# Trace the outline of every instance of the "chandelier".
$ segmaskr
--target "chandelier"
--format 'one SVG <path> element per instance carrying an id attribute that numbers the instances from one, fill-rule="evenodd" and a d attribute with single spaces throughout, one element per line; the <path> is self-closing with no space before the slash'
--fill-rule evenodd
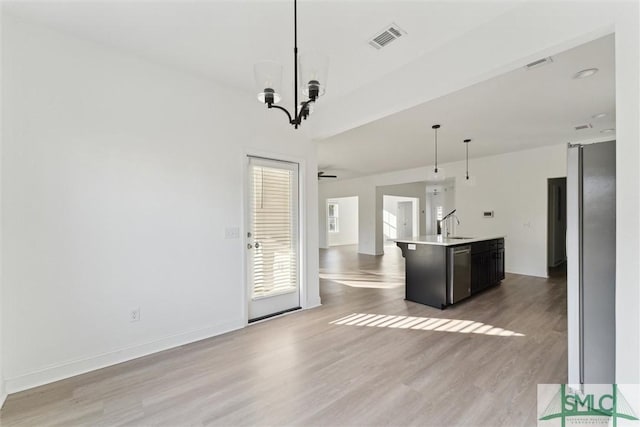
<path id="1" fill-rule="evenodd" d="M 254 65 L 254 74 L 258 100 L 266 105 L 270 109 L 274 108 L 282 111 L 287 115 L 289 122 L 296 130 L 301 124 L 302 120 L 306 120 L 312 111 L 312 104 L 325 93 L 328 68 L 328 57 L 316 53 L 302 54 L 298 60 L 297 31 L 297 0 L 294 0 L 294 48 L 293 52 L 294 60 L 294 107 L 292 113 L 284 107 L 277 105 L 281 98 L 280 92 L 282 79 L 282 65 L 274 61 L 263 61 Z M 299 89 L 309 99 L 299 102 L 298 97 Z M 299 87 L 298 81 L 302 82 Z"/>

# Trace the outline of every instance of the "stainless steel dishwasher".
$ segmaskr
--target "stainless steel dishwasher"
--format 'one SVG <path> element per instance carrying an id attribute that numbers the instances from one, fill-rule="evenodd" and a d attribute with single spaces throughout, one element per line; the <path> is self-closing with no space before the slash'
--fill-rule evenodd
<path id="1" fill-rule="evenodd" d="M 468 245 L 464 246 L 457 246 L 448 248 L 447 258 L 448 266 L 448 289 L 449 303 L 452 304 L 457 302 L 470 296 L 471 292 L 471 247 Z"/>

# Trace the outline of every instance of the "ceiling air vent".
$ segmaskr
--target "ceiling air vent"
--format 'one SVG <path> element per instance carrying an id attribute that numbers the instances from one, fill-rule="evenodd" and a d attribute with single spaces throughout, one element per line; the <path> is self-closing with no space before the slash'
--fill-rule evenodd
<path id="1" fill-rule="evenodd" d="M 395 24 L 393 23 L 386 27 L 381 31 L 375 35 L 369 40 L 369 44 L 377 49 L 380 49 L 398 38 L 400 38 L 407 33 Z"/>
<path id="2" fill-rule="evenodd" d="M 583 124 L 574 127 L 576 131 L 581 130 L 593 128 L 591 124 Z"/>
<path id="3" fill-rule="evenodd" d="M 528 70 L 536 68 L 552 63 L 553 61 L 552 57 L 547 57 L 531 62 L 524 67 Z"/>

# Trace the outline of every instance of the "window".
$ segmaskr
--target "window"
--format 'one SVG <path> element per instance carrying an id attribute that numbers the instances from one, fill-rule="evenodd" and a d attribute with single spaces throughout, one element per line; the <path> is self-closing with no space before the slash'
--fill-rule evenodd
<path id="1" fill-rule="evenodd" d="M 298 282 L 297 242 L 298 238 L 297 215 L 297 165 L 287 164 L 281 162 L 250 158 L 250 174 L 251 184 L 250 205 L 251 237 L 254 242 L 254 249 L 251 254 L 252 306 L 257 299 L 288 293 L 297 292 Z"/>
<path id="2" fill-rule="evenodd" d="M 330 202 L 328 205 L 328 232 L 335 233 L 339 232 L 339 204 Z"/>

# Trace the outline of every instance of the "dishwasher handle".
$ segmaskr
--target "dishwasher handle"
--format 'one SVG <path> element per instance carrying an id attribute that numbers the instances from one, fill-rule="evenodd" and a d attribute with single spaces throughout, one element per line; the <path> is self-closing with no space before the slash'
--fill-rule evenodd
<path id="1" fill-rule="evenodd" d="M 462 248 L 455 248 L 453 252 L 455 254 L 457 254 L 470 253 L 471 249 L 470 247 L 466 247 Z"/>

